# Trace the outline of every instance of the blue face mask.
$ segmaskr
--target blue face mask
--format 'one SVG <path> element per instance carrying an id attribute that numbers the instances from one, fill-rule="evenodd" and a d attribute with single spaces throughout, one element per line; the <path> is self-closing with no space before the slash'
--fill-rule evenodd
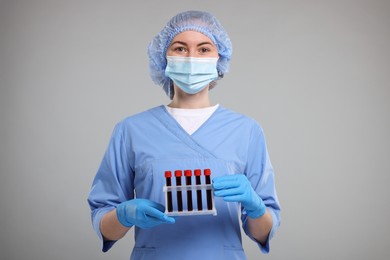
<path id="1" fill-rule="evenodd" d="M 195 94 L 199 92 L 207 86 L 212 81 L 218 78 L 217 66 L 218 58 L 201 58 L 187 57 L 171 56 L 167 56 L 167 65 L 165 71 L 165 75 L 171 79 L 181 89 L 185 92 L 189 94 Z"/>

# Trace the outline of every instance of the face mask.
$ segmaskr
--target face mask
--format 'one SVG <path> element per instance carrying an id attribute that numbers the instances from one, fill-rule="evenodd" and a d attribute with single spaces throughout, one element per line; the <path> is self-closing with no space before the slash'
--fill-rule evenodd
<path id="1" fill-rule="evenodd" d="M 218 58 L 199 58 L 189 57 L 167 56 L 167 66 L 165 71 L 165 75 L 174 81 L 176 85 L 185 92 L 189 94 L 195 94 L 201 91 L 205 87 L 212 81 L 218 79 L 217 64 Z"/>

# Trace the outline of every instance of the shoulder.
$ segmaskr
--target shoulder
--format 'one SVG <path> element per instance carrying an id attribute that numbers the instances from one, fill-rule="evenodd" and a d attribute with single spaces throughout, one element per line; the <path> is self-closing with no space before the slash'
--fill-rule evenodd
<path id="1" fill-rule="evenodd" d="M 155 115 L 164 111 L 164 110 L 163 106 L 158 106 L 153 108 L 152 108 L 126 117 L 116 123 L 114 132 L 117 134 L 122 134 L 126 135 L 132 133 L 144 132 L 151 128 L 153 128 L 153 124 L 156 124 Z"/>
<path id="2" fill-rule="evenodd" d="M 221 105 L 217 111 L 218 113 L 218 117 L 226 123 L 228 123 L 235 124 L 240 126 L 240 128 L 245 128 L 250 129 L 250 130 L 255 132 L 262 133 L 263 131 L 261 125 L 254 119 L 243 114 L 226 108 L 222 106 Z"/>
<path id="3" fill-rule="evenodd" d="M 152 120 L 153 120 L 154 116 L 155 118 L 154 114 L 159 113 L 160 113 L 164 110 L 163 106 L 157 106 L 141 112 L 128 116 L 124 118 L 120 121 L 119 120 L 118 125 L 127 126 L 129 126 L 140 123 L 147 123 Z"/>

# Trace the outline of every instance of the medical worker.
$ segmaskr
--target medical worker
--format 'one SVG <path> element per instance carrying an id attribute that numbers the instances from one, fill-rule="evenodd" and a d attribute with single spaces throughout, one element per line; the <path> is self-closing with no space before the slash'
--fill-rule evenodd
<path id="1" fill-rule="evenodd" d="M 132 228 L 136 228 L 134 247 L 130 259 L 225 259 L 246 259 L 242 246 L 239 217 L 242 221 L 242 228 L 264 254 L 270 251 L 269 243 L 280 223 L 280 208 L 275 189 L 273 168 L 270 161 L 262 128 L 253 120 L 243 115 L 229 110 L 218 104 L 213 105 L 209 98 L 209 92 L 224 75 L 227 71 L 232 52 L 231 42 L 226 32 L 216 18 L 209 13 L 197 11 L 187 11 L 174 16 L 148 46 L 148 52 L 151 77 L 156 84 L 160 85 L 171 100 L 169 104 L 155 107 L 124 119 L 116 125 L 103 159 L 95 177 L 88 199 L 94 228 L 102 242 L 102 251 L 107 251 Z M 197 215 L 170 217 L 165 214 L 165 196 L 163 189 L 165 182 L 164 171 L 187 170 L 210 169 L 217 215 Z M 219 86 L 219 91 L 223 91 L 223 86 Z"/>

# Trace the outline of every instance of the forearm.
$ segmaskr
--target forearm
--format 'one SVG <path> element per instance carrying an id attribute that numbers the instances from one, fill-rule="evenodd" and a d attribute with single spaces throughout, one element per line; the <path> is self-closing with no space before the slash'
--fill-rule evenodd
<path id="1" fill-rule="evenodd" d="M 248 218 L 247 226 L 248 230 L 252 236 L 256 240 L 263 245 L 265 244 L 267 240 L 273 224 L 272 216 L 268 210 L 269 209 L 267 209 L 265 214 L 261 217 L 259 218 L 253 219 L 249 217 Z"/>
<path id="2" fill-rule="evenodd" d="M 116 208 L 103 216 L 100 223 L 100 229 L 102 234 L 105 239 L 115 241 L 120 239 L 126 234 L 129 229 L 121 224 L 118 220 L 116 212 Z"/>

